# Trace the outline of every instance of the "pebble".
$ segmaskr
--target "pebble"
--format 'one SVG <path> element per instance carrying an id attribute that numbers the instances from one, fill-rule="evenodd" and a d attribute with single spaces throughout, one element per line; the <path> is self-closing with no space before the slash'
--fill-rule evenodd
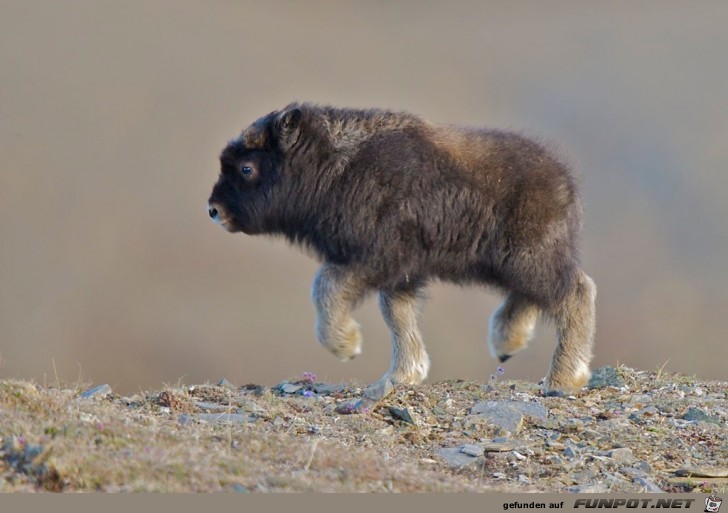
<path id="1" fill-rule="evenodd" d="M 584 482 L 588 482 L 595 479 L 598 476 L 591 470 L 587 469 L 570 474 L 570 478 L 576 483 Z"/>
<path id="2" fill-rule="evenodd" d="M 627 448 L 614 448 L 616 449 L 609 450 L 606 455 L 607 456 L 616 462 L 620 463 L 629 464 L 636 462 L 637 458 L 633 454 L 631 449 Z"/>
<path id="3" fill-rule="evenodd" d="M 475 415 L 486 418 L 490 423 L 513 435 L 517 434 L 521 431 L 523 424 L 524 414 L 542 420 L 547 418 L 548 414 L 548 410 L 543 405 L 533 402 L 511 401 L 484 401 L 476 404 L 471 408 L 471 415 Z"/>
<path id="4" fill-rule="evenodd" d="M 211 412 L 225 412 L 231 410 L 231 406 L 214 403 L 199 401 L 200 402 L 195 402 L 195 406 L 201 410 L 205 410 Z"/>
<path id="5" fill-rule="evenodd" d="M 559 457 L 555 455 L 551 455 L 547 457 L 547 460 L 550 464 L 555 465 L 561 465 L 565 462 Z"/>
<path id="6" fill-rule="evenodd" d="M 474 444 L 466 444 L 461 447 L 460 451 L 465 454 L 469 456 L 476 457 L 482 456 L 484 454 L 485 450 L 483 446 Z"/>
<path id="7" fill-rule="evenodd" d="M 335 407 L 335 412 L 341 414 L 348 414 L 359 413 L 360 403 L 361 405 L 361 400 L 356 399 L 352 399 L 340 403 Z"/>
<path id="8" fill-rule="evenodd" d="M 279 389 L 284 393 L 289 394 L 294 394 L 299 391 L 302 387 L 302 386 L 290 383 L 283 383 L 279 385 Z"/>
<path id="9" fill-rule="evenodd" d="M 610 491 L 607 485 L 603 483 L 592 483 L 590 484 L 571 486 L 567 487 L 566 491 L 573 493 L 606 493 Z"/>
<path id="10" fill-rule="evenodd" d="M 313 386 L 313 392 L 320 395 L 331 395 L 340 392 L 344 391 L 346 389 L 346 385 L 342 384 L 330 384 L 318 383 Z"/>
<path id="11" fill-rule="evenodd" d="M 534 419 L 534 426 L 538 428 L 545 429 L 557 432 L 560 427 L 559 423 L 556 419 L 552 418 L 546 418 L 542 419 Z"/>
<path id="12" fill-rule="evenodd" d="M 682 417 L 683 420 L 692 421 L 703 422 L 707 422 L 719 424 L 720 422 L 716 419 L 712 417 L 707 414 L 702 410 L 698 408 L 690 407 Z"/>
<path id="13" fill-rule="evenodd" d="M 441 448 L 437 450 L 437 456 L 453 468 L 463 468 L 476 463 L 482 461 L 482 458 L 472 456 L 462 452 L 462 446 L 458 447 L 446 448 Z"/>
<path id="14" fill-rule="evenodd" d="M 675 473 L 675 475 L 680 477 L 687 476 L 717 478 L 728 478 L 728 467 L 702 466 L 693 466 L 691 467 L 685 467 L 678 469 Z"/>
<path id="15" fill-rule="evenodd" d="M 101 384 L 86 390 L 79 395 L 83 398 L 103 398 L 107 396 L 112 393 L 112 389 L 110 385 L 106 384 Z"/>
<path id="16" fill-rule="evenodd" d="M 390 413 L 393 417 L 409 424 L 416 425 L 415 421 L 412 418 L 409 410 L 405 408 L 401 409 L 393 407 L 389 407 L 388 409 Z"/>
<path id="17" fill-rule="evenodd" d="M 620 388 L 626 385 L 625 381 L 619 374 L 615 368 L 610 366 L 606 366 L 594 370 L 590 379 L 587 385 L 588 389 L 598 389 L 605 388 L 610 386 Z"/>
<path id="18" fill-rule="evenodd" d="M 515 450 L 511 451 L 511 453 L 515 458 L 522 461 L 527 459 L 527 457 Z"/>
<path id="19" fill-rule="evenodd" d="M 265 409 L 252 401 L 245 401 L 237 411 L 237 413 L 247 412 L 256 413 L 261 413 L 265 411 Z"/>
<path id="20" fill-rule="evenodd" d="M 238 387 L 223 377 L 216 385 L 220 387 L 224 387 L 225 388 L 234 391 L 238 392 Z"/>
<path id="21" fill-rule="evenodd" d="M 5 437 L 1 450 L 4 464 L 14 468 L 16 471 L 40 478 L 48 474 L 49 469 L 44 461 L 46 459 L 41 456 L 46 450 L 44 446 L 31 444 L 24 441 L 24 439 L 15 436 Z"/>
<path id="22" fill-rule="evenodd" d="M 632 481 L 637 484 L 643 488 L 646 493 L 663 493 L 663 490 L 657 485 L 645 477 L 641 476 L 635 476 Z"/>
<path id="23" fill-rule="evenodd" d="M 506 441 L 499 441 L 499 439 L 495 439 L 491 442 L 487 442 L 481 445 L 485 453 L 486 452 L 507 452 L 515 449 L 516 444 Z"/>
<path id="24" fill-rule="evenodd" d="M 562 452 L 563 456 L 564 456 L 571 459 L 577 456 L 577 453 L 575 449 L 571 446 L 567 446 Z"/>
<path id="25" fill-rule="evenodd" d="M 588 429 L 584 429 L 581 434 L 583 438 L 591 440 L 596 440 L 604 438 L 606 438 L 603 434 L 597 431 Z"/>
<path id="26" fill-rule="evenodd" d="M 216 424 L 224 424 L 228 423 L 233 424 L 242 424 L 256 422 L 257 417 L 245 414 L 236 413 L 232 414 L 228 413 L 222 413 L 218 414 L 214 413 L 206 413 L 202 414 L 184 414 L 180 415 L 179 420 L 180 424 L 186 424 L 196 421 L 194 420 Z"/>
<path id="27" fill-rule="evenodd" d="M 632 413 L 627 417 L 631 420 L 638 422 L 644 421 L 646 417 L 651 417 L 659 414 L 659 410 L 653 406 L 648 406 Z"/>

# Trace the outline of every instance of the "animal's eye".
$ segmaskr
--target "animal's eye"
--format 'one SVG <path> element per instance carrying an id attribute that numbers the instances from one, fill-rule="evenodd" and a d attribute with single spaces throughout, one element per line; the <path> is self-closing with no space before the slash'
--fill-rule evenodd
<path id="1" fill-rule="evenodd" d="M 253 171 L 252 167 L 248 166 L 244 166 L 242 169 L 242 173 L 245 175 L 249 175 L 253 173 Z"/>

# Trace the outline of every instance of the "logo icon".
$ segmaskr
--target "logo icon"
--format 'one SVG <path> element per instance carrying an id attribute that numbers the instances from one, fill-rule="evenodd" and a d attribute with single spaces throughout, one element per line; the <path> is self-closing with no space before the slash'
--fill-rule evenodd
<path id="1" fill-rule="evenodd" d="M 711 495 L 705 499 L 705 512 L 713 513 L 717 513 L 719 511 L 722 501 L 722 499 L 714 495 Z"/>

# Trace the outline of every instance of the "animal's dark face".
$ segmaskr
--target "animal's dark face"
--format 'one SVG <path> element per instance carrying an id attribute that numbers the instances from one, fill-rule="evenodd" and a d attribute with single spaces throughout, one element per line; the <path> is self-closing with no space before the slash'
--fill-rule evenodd
<path id="1" fill-rule="evenodd" d="M 278 206 L 276 191 L 284 173 L 285 153 L 294 138 L 298 137 L 298 123 L 302 114 L 298 108 L 289 108 L 280 112 L 274 112 L 260 119 L 243 131 L 240 137 L 230 142 L 221 153 L 220 159 L 221 171 L 208 202 L 208 212 L 213 221 L 230 232 L 243 232 L 247 234 L 258 234 L 270 231 Z"/>

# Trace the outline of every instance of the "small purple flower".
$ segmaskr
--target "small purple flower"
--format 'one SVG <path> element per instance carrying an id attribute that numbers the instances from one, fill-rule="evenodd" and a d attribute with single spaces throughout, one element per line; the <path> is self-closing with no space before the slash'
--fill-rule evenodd
<path id="1" fill-rule="evenodd" d="M 302 393 L 303 396 L 307 397 L 311 397 L 313 396 L 313 392 L 310 390 L 304 390 Z"/>
<path id="2" fill-rule="evenodd" d="M 20 445 L 25 445 L 26 443 L 26 439 L 23 435 L 19 435 L 17 438 L 18 443 L 22 444 Z"/>
<path id="3" fill-rule="evenodd" d="M 499 366 L 498 368 L 497 366 L 497 372 L 499 375 L 503 375 L 505 373 L 505 369 L 503 367 Z"/>
<path id="4" fill-rule="evenodd" d="M 304 372 L 303 373 L 303 380 L 308 382 L 313 383 L 316 381 L 317 377 L 315 373 L 306 371 Z"/>

